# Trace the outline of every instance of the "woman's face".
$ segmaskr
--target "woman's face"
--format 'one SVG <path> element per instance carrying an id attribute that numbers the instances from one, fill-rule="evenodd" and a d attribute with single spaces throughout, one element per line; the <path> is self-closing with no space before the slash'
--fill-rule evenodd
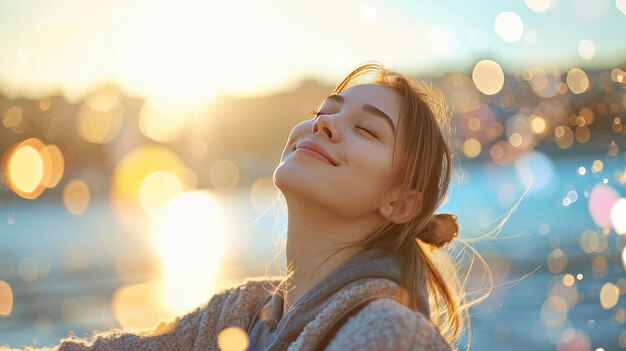
<path id="1" fill-rule="evenodd" d="M 281 161 L 274 173 L 274 182 L 283 193 L 288 202 L 293 197 L 307 201 L 352 219 L 370 214 L 382 205 L 382 197 L 389 189 L 389 181 L 396 170 L 392 169 L 393 153 L 396 142 L 396 133 L 402 96 L 393 89 L 377 84 L 362 84 L 350 88 L 338 94 L 327 98 L 319 110 L 319 116 L 299 123 L 292 129 L 281 157 Z M 319 152 L 310 150 L 317 148 Z"/>

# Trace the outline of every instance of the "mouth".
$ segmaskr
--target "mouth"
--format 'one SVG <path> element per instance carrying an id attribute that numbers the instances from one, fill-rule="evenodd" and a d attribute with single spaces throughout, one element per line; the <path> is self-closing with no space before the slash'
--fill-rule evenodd
<path id="1" fill-rule="evenodd" d="M 295 151 L 299 151 L 307 155 L 320 160 L 333 166 L 337 166 L 339 163 L 329 152 L 320 145 L 312 141 L 308 140 L 304 140 L 296 145 Z"/>
<path id="2" fill-rule="evenodd" d="M 336 166 L 335 164 L 334 164 L 328 159 L 323 155 L 313 150 L 307 148 L 301 147 L 300 148 L 296 148 L 295 152 L 296 151 L 299 151 L 307 155 L 322 161 L 331 165 Z"/>

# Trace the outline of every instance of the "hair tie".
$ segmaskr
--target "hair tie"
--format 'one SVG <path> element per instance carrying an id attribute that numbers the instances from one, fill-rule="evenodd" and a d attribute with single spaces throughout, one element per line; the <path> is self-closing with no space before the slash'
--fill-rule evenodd
<path id="1" fill-rule="evenodd" d="M 416 238 L 420 239 L 420 240 L 437 248 L 441 247 L 452 240 L 458 235 L 459 229 L 457 222 L 457 216 L 450 213 L 440 213 L 434 215 L 429 222 L 424 230 L 418 234 Z"/>

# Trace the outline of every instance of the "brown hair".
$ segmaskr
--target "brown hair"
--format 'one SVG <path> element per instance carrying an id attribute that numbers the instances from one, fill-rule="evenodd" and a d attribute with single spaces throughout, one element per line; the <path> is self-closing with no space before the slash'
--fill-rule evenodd
<path id="1" fill-rule="evenodd" d="M 399 254 L 402 258 L 402 270 L 397 300 L 412 309 L 421 312 L 435 324 L 448 343 L 452 345 L 460 334 L 469 327 L 469 308 L 487 298 L 492 286 L 477 290 L 477 296 L 470 301 L 460 274 L 460 261 L 453 260 L 452 251 L 456 248 L 454 243 L 463 243 L 463 249 L 469 249 L 483 264 L 488 282 L 492 283 L 491 271 L 484 260 L 468 243 L 477 239 L 454 239 L 459 231 L 455 216 L 448 213 L 434 213 L 445 202 L 452 174 L 452 152 L 448 143 L 451 130 L 447 104 L 441 92 L 423 80 L 413 79 L 384 67 L 379 63 L 368 63 L 360 66 L 348 74 L 332 93 L 337 94 L 353 86 L 366 83 L 383 85 L 398 92 L 402 98 L 396 138 L 402 154 L 398 172 L 389 182 L 390 186 L 400 183 L 401 187 L 398 203 L 405 201 L 409 190 L 414 189 L 421 193 L 421 201 L 416 216 L 402 224 L 389 221 L 359 242 L 347 242 L 324 260 L 343 250 L 353 247 L 365 250 L 375 248 L 381 249 L 390 254 Z M 283 282 L 293 273 L 288 271 Z M 397 149 L 393 149 L 394 164 Z M 393 206 L 395 211 L 401 206 Z"/>
<path id="2" fill-rule="evenodd" d="M 487 271 L 489 283 L 493 282 L 489 268 L 486 263 L 467 242 L 475 240 L 458 238 L 452 242 L 459 232 L 456 216 L 448 213 L 434 213 L 446 201 L 448 188 L 452 175 L 452 151 L 448 142 L 451 132 L 450 117 L 445 99 L 442 93 L 425 81 L 411 78 L 392 70 L 385 68 L 380 63 L 374 62 L 361 65 L 348 74 L 334 89 L 333 94 L 337 94 L 355 85 L 361 84 L 362 78 L 367 80 L 363 83 L 378 84 L 394 89 L 402 96 L 397 137 L 401 154 L 399 171 L 390 181 L 390 185 L 400 181 L 401 187 L 398 203 L 404 202 L 409 189 L 417 189 L 421 194 L 421 202 L 416 216 L 403 223 L 387 222 L 360 242 L 349 242 L 327 258 L 344 249 L 355 247 L 364 249 L 379 248 L 391 254 L 399 253 L 403 258 L 400 288 L 397 300 L 412 309 L 421 312 L 434 323 L 451 346 L 464 329 L 469 327 L 469 308 L 487 298 L 492 288 L 480 290 L 485 293 L 470 301 L 460 276 L 460 262 L 455 262 L 446 249 L 452 250 L 455 242 L 461 242 L 478 256 Z M 396 160 L 397 146 L 394 150 L 394 164 Z"/>

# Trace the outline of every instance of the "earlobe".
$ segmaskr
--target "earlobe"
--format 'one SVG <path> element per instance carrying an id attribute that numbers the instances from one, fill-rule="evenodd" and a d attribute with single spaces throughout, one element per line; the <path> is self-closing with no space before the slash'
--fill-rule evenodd
<path id="1" fill-rule="evenodd" d="M 400 204 L 396 201 L 390 201 L 384 204 L 379 210 L 382 215 L 389 220 L 395 223 L 403 223 L 409 221 L 417 215 L 421 207 L 422 197 L 422 193 L 412 188 L 407 195 L 404 202 Z M 396 213 L 392 215 L 394 209 L 396 209 Z"/>

